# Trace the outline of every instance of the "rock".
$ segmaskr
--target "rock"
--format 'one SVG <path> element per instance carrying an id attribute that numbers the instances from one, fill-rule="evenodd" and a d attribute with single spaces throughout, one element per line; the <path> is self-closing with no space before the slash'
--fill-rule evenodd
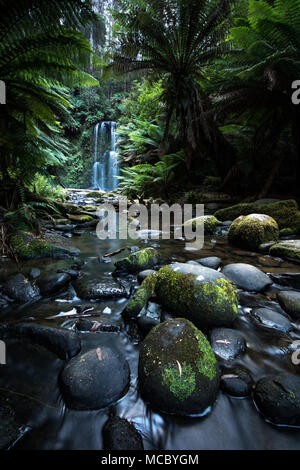
<path id="1" fill-rule="evenodd" d="M 25 232 L 19 232 L 11 237 L 10 241 L 13 249 L 15 253 L 19 259 L 40 259 L 49 257 L 56 258 L 61 258 L 80 255 L 80 250 L 73 247 L 66 248 L 66 247 L 55 245 L 44 239 L 36 238 L 29 234 Z"/>
<path id="2" fill-rule="evenodd" d="M 5 450 L 19 438 L 21 434 L 20 426 L 17 424 L 14 411 L 8 404 L 1 403 L 0 406 L 0 450 Z"/>
<path id="3" fill-rule="evenodd" d="M 19 338 L 27 338 L 32 342 L 43 346 L 58 356 L 61 360 L 67 360 L 79 353 L 81 346 L 81 342 L 78 334 L 65 328 L 51 327 L 29 322 L 23 322 L 19 323 L 4 325 L 0 327 L 0 337 L 4 339 L 8 337 Z"/>
<path id="4" fill-rule="evenodd" d="M 270 275 L 269 275 L 273 282 L 280 285 L 289 287 L 300 290 L 300 273 L 290 273 L 276 274 L 270 273 Z"/>
<path id="5" fill-rule="evenodd" d="M 67 287 L 71 281 L 71 277 L 69 274 L 63 273 L 56 273 L 58 274 L 48 275 L 41 277 L 37 280 L 37 284 L 39 288 L 42 295 L 47 295 L 56 293 Z"/>
<path id="6" fill-rule="evenodd" d="M 217 395 L 219 380 L 219 375 L 214 354 L 206 338 L 192 323 L 185 319 L 172 319 L 161 324 L 152 329 L 142 344 L 139 360 L 139 380 L 141 393 L 144 399 L 153 407 L 163 412 L 185 416 L 201 414 L 214 403 Z"/>
<path id="7" fill-rule="evenodd" d="M 261 256 L 258 258 L 258 262 L 263 266 L 268 267 L 280 267 L 283 261 L 281 258 L 274 258 L 267 255 L 268 256 Z"/>
<path id="8" fill-rule="evenodd" d="M 222 369 L 220 384 L 220 388 L 226 393 L 231 396 L 240 398 L 249 396 L 253 385 L 253 379 L 248 369 L 240 366 L 234 366 L 232 367 L 227 367 Z"/>
<path id="9" fill-rule="evenodd" d="M 138 273 L 137 278 L 137 279 L 140 284 L 151 274 L 156 274 L 156 272 L 155 270 L 147 269 L 149 270 L 145 270 Z"/>
<path id="10" fill-rule="evenodd" d="M 94 221 L 94 217 L 90 216 L 92 215 L 82 214 L 75 215 L 71 214 L 68 214 L 68 216 L 69 220 L 73 221 L 79 224 L 92 222 Z"/>
<path id="11" fill-rule="evenodd" d="M 264 243 L 260 245 L 259 244 L 258 251 L 263 254 L 268 254 L 270 250 L 271 247 L 275 244 L 276 244 L 276 241 L 272 241 L 270 242 Z"/>
<path id="12" fill-rule="evenodd" d="M 254 309 L 251 313 L 250 317 L 253 322 L 256 326 L 270 329 L 275 330 L 282 332 L 288 333 L 292 330 L 292 326 L 289 320 L 285 317 L 279 313 L 270 309 L 266 308 L 260 308 L 258 309 Z"/>
<path id="13" fill-rule="evenodd" d="M 294 319 L 296 320 L 300 320 L 300 292 L 290 291 L 281 291 L 277 293 L 277 298 L 280 305 L 283 310 Z"/>
<path id="14" fill-rule="evenodd" d="M 262 199 L 254 201 L 254 205 L 255 204 L 259 206 L 262 206 L 267 204 L 271 204 L 276 203 L 281 201 L 278 199 L 264 198 L 266 199 Z"/>
<path id="15" fill-rule="evenodd" d="M 16 301 L 21 302 L 27 302 L 37 300 L 40 296 L 40 292 L 38 287 L 31 284 L 27 278 L 22 274 L 17 274 L 17 275 L 10 277 L 7 282 L 3 285 L 4 292 L 8 297 Z"/>
<path id="16" fill-rule="evenodd" d="M 258 409 L 266 419 L 274 424 L 292 426 L 300 426 L 300 378 L 291 374 L 285 373 L 274 375 L 275 376 L 265 377 L 258 381 L 254 389 L 253 395 L 254 401 Z"/>
<path id="17" fill-rule="evenodd" d="M 130 319 L 136 318 L 142 310 L 147 303 L 151 296 L 154 294 L 157 277 L 157 273 L 155 272 L 146 277 L 146 278 L 142 283 L 135 293 L 132 299 L 130 300 L 123 313 L 124 316 Z"/>
<path id="18" fill-rule="evenodd" d="M 86 300 L 111 299 L 109 298 L 122 298 L 127 297 L 127 292 L 125 288 L 120 284 L 116 282 L 112 279 L 104 280 L 106 281 L 97 282 L 86 277 L 82 277 L 84 278 L 79 279 L 73 283 L 76 292 L 79 298 Z"/>
<path id="19" fill-rule="evenodd" d="M 144 332 L 148 333 L 151 329 L 161 323 L 161 315 L 162 313 L 160 305 L 157 304 L 152 302 L 148 302 L 147 308 L 143 309 L 141 313 L 137 318 L 137 322 L 140 329 Z"/>
<path id="20" fill-rule="evenodd" d="M 205 234 L 213 234 L 216 230 L 219 222 L 215 217 L 211 215 L 206 215 L 208 216 L 201 216 L 197 218 L 191 219 L 187 221 L 183 224 L 183 227 L 187 227 L 191 225 L 194 230 L 197 227 L 204 226 L 204 230 Z"/>
<path id="21" fill-rule="evenodd" d="M 155 265 L 159 262 L 159 258 L 158 254 L 156 250 L 150 247 L 130 254 L 129 256 L 123 259 L 116 262 L 115 266 L 118 271 L 132 273 L 137 273 L 151 267 Z"/>
<path id="22" fill-rule="evenodd" d="M 234 321 L 238 314 L 238 299 L 237 292 L 232 283 L 223 276 L 223 274 L 209 268 L 179 263 L 175 263 L 171 265 L 163 267 L 158 273 L 156 282 L 155 291 L 159 302 L 167 312 L 189 319 L 198 327 L 204 327 L 225 326 L 229 325 Z"/>
<path id="23" fill-rule="evenodd" d="M 227 328 L 215 328 L 211 333 L 211 346 L 215 354 L 222 359 L 227 360 L 233 360 L 243 352 L 245 351 L 245 341 L 241 333 L 235 330 Z"/>
<path id="24" fill-rule="evenodd" d="M 217 270 L 221 264 L 221 259 L 217 257 L 206 257 L 208 258 L 203 258 L 196 260 L 196 262 L 206 267 Z"/>
<path id="25" fill-rule="evenodd" d="M 288 228 L 293 228 L 297 232 L 299 232 L 300 226 L 300 214 L 296 200 L 286 200 L 268 204 L 259 205 L 254 203 L 240 204 L 217 211 L 214 215 L 219 221 L 228 220 L 233 220 L 240 216 L 246 216 L 255 213 L 265 214 L 273 218 L 277 222 L 279 229 Z"/>
<path id="26" fill-rule="evenodd" d="M 231 244 L 244 248 L 252 250 L 256 250 L 261 244 L 275 240 L 278 240 L 279 234 L 278 226 L 276 221 L 267 215 L 261 214 L 251 214 L 247 216 L 241 216 L 234 220 L 228 232 L 228 239 Z"/>
<path id="27" fill-rule="evenodd" d="M 300 240 L 289 240 L 285 241 L 282 241 L 275 244 L 270 248 L 269 254 L 272 256 L 276 256 L 289 260 L 300 262 Z"/>
<path id="28" fill-rule="evenodd" d="M 104 450 L 111 451 L 133 451 L 144 450 L 143 441 L 141 436 L 132 423 L 129 422 L 125 419 L 117 417 L 113 417 L 108 420 L 105 424 L 102 431 L 103 435 L 103 446 Z"/>
<path id="29" fill-rule="evenodd" d="M 240 288 L 247 291 L 251 291 L 260 292 L 268 286 L 272 284 L 271 279 L 264 273 L 257 268 L 251 265 L 242 263 L 234 263 L 236 264 L 231 264 L 224 267 L 223 270 L 224 275 L 236 284 Z"/>
<path id="30" fill-rule="evenodd" d="M 83 354 L 77 356 L 67 363 L 60 376 L 60 386 L 63 398 L 69 408 L 77 410 L 96 410 L 101 409 L 113 404 L 123 396 L 128 388 L 130 379 L 129 367 L 127 361 L 111 348 L 106 346 L 99 345 L 98 349 L 93 349 Z"/>
<path id="31" fill-rule="evenodd" d="M 67 224 L 65 225 L 57 225 L 55 226 L 55 230 L 62 232 L 73 232 L 75 230 L 76 226 L 76 225 Z"/>
<path id="32" fill-rule="evenodd" d="M 76 322 L 75 326 L 78 331 L 93 332 L 120 332 L 122 328 L 122 322 L 118 320 L 112 320 L 109 315 L 102 315 L 96 319 L 98 321 L 93 321 L 86 319 L 80 319 Z"/>
<path id="33" fill-rule="evenodd" d="M 8 300 L 4 297 L 1 294 L 0 297 L 0 312 L 1 312 L 7 308 L 8 308 L 9 304 Z"/>
<path id="34" fill-rule="evenodd" d="M 34 280 L 39 277 L 41 273 L 40 269 L 36 268 L 32 268 L 29 273 L 28 275 L 30 278 L 30 279 Z"/>

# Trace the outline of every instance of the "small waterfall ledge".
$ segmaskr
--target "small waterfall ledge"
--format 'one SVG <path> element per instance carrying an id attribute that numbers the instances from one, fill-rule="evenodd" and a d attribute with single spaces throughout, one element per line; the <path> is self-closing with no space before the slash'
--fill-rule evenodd
<path id="1" fill-rule="evenodd" d="M 118 188 L 119 165 L 118 158 L 118 154 L 116 150 L 117 138 L 117 126 L 116 122 L 110 121 L 104 121 L 104 122 L 96 124 L 94 132 L 94 160 L 92 177 L 92 181 L 91 183 L 92 189 L 97 189 L 106 192 L 112 191 Z"/>

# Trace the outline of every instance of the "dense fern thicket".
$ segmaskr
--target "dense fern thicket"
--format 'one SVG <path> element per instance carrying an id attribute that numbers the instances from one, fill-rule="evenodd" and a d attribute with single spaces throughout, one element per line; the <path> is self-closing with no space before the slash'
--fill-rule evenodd
<path id="1" fill-rule="evenodd" d="M 0 105 L 0 213 L 19 214 L 20 208 L 33 219 L 38 205 L 62 196 L 57 186 L 89 187 L 93 158 L 93 135 L 95 124 L 104 120 L 118 121 L 119 155 L 123 170 L 120 180 L 121 189 L 132 197 L 173 199 L 177 193 L 195 192 L 209 181 L 214 181 L 214 188 L 242 196 L 260 197 L 270 194 L 294 194 L 298 192 L 300 143 L 299 131 L 300 108 L 292 100 L 292 83 L 300 79 L 300 0 L 55 0 L 50 4 L 44 0 L 0 0 L 0 79 L 6 83 L 7 105 Z"/>

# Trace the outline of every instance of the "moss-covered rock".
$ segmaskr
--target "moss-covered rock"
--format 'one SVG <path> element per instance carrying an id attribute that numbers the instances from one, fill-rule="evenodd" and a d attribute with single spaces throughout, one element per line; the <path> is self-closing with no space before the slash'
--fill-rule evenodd
<path id="1" fill-rule="evenodd" d="M 164 266 L 158 273 L 155 291 L 159 301 L 164 308 L 170 313 L 190 319 L 197 327 L 203 327 L 226 326 L 231 324 L 237 316 L 238 312 L 238 297 L 236 287 L 220 273 L 218 278 L 217 272 L 208 268 L 202 268 L 215 274 L 215 277 L 207 281 L 203 275 L 188 274 L 176 272 L 169 266 Z"/>
<path id="2" fill-rule="evenodd" d="M 142 396 L 151 406 L 166 413 L 181 415 L 199 415 L 214 403 L 218 392 L 219 374 L 216 363 L 216 359 L 208 341 L 201 331 L 196 328 L 191 322 L 185 319 L 171 319 L 153 328 L 142 344 L 139 360 L 139 380 Z"/>
<path id="3" fill-rule="evenodd" d="M 85 223 L 93 221 L 94 219 L 91 215 L 83 214 L 74 215 L 72 214 L 68 214 L 68 217 L 70 221 L 76 222 L 80 224 L 81 223 Z"/>
<path id="4" fill-rule="evenodd" d="M 243 204 L 239 204 L 223 209 L 217 211 L 214 215 L 219 221 L 233 220 L 242 215 L 245 216 L 255 213 L 265 214 L 273 218 L 277 222 L 279 229 L 288 228 L 293 228 L 297 234 L 300 232 L 300 214 L 297 202 L 294 200 L 286 200 L 267 204 L 260 205 L 253 203 Z"/>
<path id="5" fill-rule="evenodd" d="M 269 253 L 271 256 L 278 257 L 299 262 L 300 260 L 300 240 L 289 240 L 285 241 L 282 241 L 278 243 L 271 246 Z"/>
<path id="6" fill-rule="evenodd" d="M 228 239 L 231 244 L 247 249 L 255 250 L 263 243 L 278 240 L 279 234 L 278 224 L 274 219 L 267 215 L 261 214 L 251 214 L 247 216 L 241 216 L 234 220 L 230 227 L 228 234 Z"/>
<path id="7" fill-rule="evenodd" d="M 195 228 L 203 225 L 204 227 L 205 234 L 212 234 L 216 231 L 219 221 L 213 216 L 209 215 L 207 216 L 203 216 L 193 219 L 187 221 L 182 225 L 185 227 L 192 225 L 192 228 L 195 229 Z"/>
<path id="8" fill-rule="evenodd" d="M 36 238 L 28 233 L 24 232 L 18 232 L 10 238 L 10 242 L 13 249 L 15 253 L 19 259 L 37 259 L 49 257 L 58 258 L 62 257 L 75 255 L 79 253 L 79 250 L 72 250 L 61 246 L 55 245 L 41 238 Z"/>
<path id="9" fill-rule="evenodd" d="M 133 297 L 128 304 L 124 313 L 129 318 L 136 318 L 148 301 L 154 292 L 157 278 L 157 274 L 150 274 L 142 283 L 141 285 L 135 293 Z"/>
<path id="10" fill-rule="evenodd" d="M 133 273 L 136 273 L 145 269 L 150 268 L 157 264 L 159 260 L 159 256 L 157 252 L 154 248 L 145 248 L 147 249 L 140 250 L 136 252 L 131 254 L 127 257 L 123 259 L 116 262 L 115 266 L 118 271 Z"/>

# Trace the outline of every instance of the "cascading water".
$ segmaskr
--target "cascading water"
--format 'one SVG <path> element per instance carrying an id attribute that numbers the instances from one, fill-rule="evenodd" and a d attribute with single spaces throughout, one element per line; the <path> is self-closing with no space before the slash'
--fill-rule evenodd
<path id="1" fill-rule="evenodd" d="M 108 192 L 115 190 L 118 186 L 119 167 L 118 158 L 118 154 L 116 150 L 117 136 L 116 131 L 117 127 L 115 122 L 107 121 L 96 124 L 94 134 L 95 147 L 94 154 L 94 160 L 92 180 L 92 185 L 93 189 L 99 189 L 103 191 Z"/>

